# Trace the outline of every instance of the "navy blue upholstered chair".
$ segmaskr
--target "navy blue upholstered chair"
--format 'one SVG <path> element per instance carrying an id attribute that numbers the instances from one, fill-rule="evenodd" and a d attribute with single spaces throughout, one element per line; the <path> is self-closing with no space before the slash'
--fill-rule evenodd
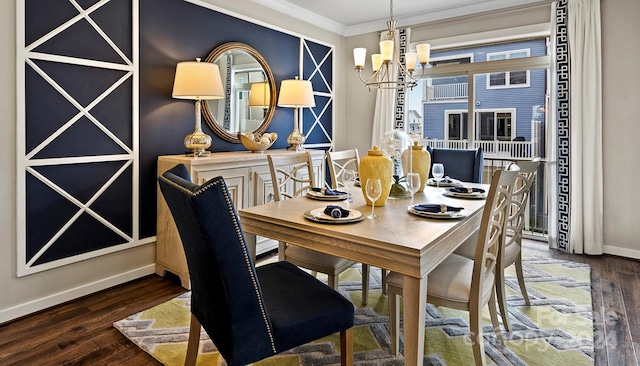
<path id="1" fill-rule="evenodd" d="M 443 149 L 427 147 L 427 151 L 431 154 L 431 164 L 436 163 L 442 163 L 445 168 L 445 175 L 451 178 L 466 182 L 478 183 L 482 183 L 483 167 L 484 162 L 483 151 L 481 148 L 475 149 Z M 430 178 L 432 176 L 430 171 Z"/>
<path id="2" fill-rule="evenodd" d="M 194 365 L 197 357 L 201 324 L 228 365 L 245 365 L 340 331 L 341 365 L 353 365 L 353 336 L 354 310 L 353 304 L 340 294 L 289 262 L 278 262 L 255 267 L 246 243 L 240 223 L 223 177 L 214 178 L 200 186 L 191 183 L 185 165 L 179 165 L 162 174 L 159 180 L 160 189 L 171 211 L 184 246 L 192 287 L 190 336 L 185 364 Z"/>

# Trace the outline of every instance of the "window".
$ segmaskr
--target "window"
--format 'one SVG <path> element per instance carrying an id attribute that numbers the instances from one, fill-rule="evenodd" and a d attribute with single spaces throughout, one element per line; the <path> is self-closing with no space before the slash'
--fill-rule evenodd
<path id="1" fill-rule="evenodd" d="M 491 73 L 487 79 L 487 89 L 498 88 L 529 87 L 529 71 L 506 71 L 508 72 Z M 510 59 L 530 57 L 530 49 L 524 49 L 522 50 L 517 50 L 501 52 L 487 53 L 487 61 L 493 61 Z"/>
<path id="2" fill-rule="evenodd" d="M 512 121 L 515 121 L 515 111 L 477 111 L 477 121 L 478 140 L 487 141 L 511 141 L 515 132 Z"/>
<path id="3" fill-rule="evenodd" d="M 447 111 L 447 129 L 448 135 L 444 138 L 451 140 L 464 140 L 468 139 L 468 114 L 466 111 L 462 112 L 455 112 Z"/>

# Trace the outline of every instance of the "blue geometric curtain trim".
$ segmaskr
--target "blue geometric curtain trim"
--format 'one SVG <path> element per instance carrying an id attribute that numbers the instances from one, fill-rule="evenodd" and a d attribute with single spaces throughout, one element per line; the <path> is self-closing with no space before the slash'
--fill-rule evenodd
<path id="1" fill-rule="evenodd" d="M 568 26 L 567 22 L 568 0 L 558 0 L 556 11 L 556 42 L 557 92 L 557 128 L 556 132 L 558 144 L 557 151 L 557 197 L 558 201 L 557 210 L 557 248 L 569 252 L 570 226 L 570 156 L 570 76 Z"/>

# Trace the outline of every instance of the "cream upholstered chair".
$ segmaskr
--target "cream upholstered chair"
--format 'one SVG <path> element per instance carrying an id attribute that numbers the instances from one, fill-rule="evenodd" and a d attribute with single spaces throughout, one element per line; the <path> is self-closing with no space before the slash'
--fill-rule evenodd
<path id="1" fill-rule="evenodd" d="M 278 155 L 268 155 L 268 159 L 274 193 L 274 200 L 278 201 L 299 196 L 314 188 L 316 183 L 311 154 L 307 152 L 293 152 L 288 154 Z M 356 263 L 356 262 L 294 245 L 290 245 L 281 241 L 279 245 L 279 260 L 289 262 L 297 266 L 309 269 L 314 273 L 319 272 L 328 274 L 328 286 L 338 290 L 338 275 Z M 368 280 L 363 275 L 362 296 L 365 305 L 368 295 Z"/>
<path id="2" fill-rule="evenodd" d="M 471 259 L 452 253 L 428 275 L 427 294 L 426 302 L 440 306 L 469 311 L 471 337 L 476 365 L 484 365 L 484 343 L 482 335 L 482 309 L 488 304 L 494 330 L 501 343 L 504 345 L 498 322 L 494 288 L 496 268 L 498 264 L 498 253 L 500 245 L 500 238 L 504 228 L 512 193 L 512 189 L 517 175 L 516 171 L 497 170 L 493 175 L 491 186 L 487 195 L 486 204 L 483 212 L 477 241 L 475 258 Z M 392 271 L 387 278 L 388 284 L 391 339 L 391 351 L 397 355 L 399 351 L 399 298 L 402 294 L 403 276 Z"/>
<path id="3" fill-rule="evenodd" d="M 357 149 L 353 148 L 353 149 L 338 151 L 327 151 L 326 156 L 331 182 L 331 188 L 336 189 L 344 185 L 341 180 L 345 170 L 352 169 L 358 172 L 360 164 L 360 157 Z M 369 272 L 369 266 L 365 264 L 362 265 L 363 281 L 362 287 L 368 286 Z M 382 281 L 382 290 L 383 294 L 386 294 L 386 278 L 387 272 L 385 269 L 381 269 Z M 367 300 L 363 298 L 362 304 L 367 305 Z"/>
<path id="4" fill-rule="evenodd" d="M 506 225 L 506 229 L 501 238 L 501 245 L 498 257 L 500 265 L 496 273 L 496 294 L 503 325 L 506 331 L 511 330 L 508 314 L 504 270 L 512 264 L 515 266 L 518 283 L 525 303 L 530 306 L 530 302 L 524 281 L 521 252 L 522 244 L 522 232 L 524 225 L 526 206 L 532 184 L 541 161 L 537 157 L 529 161 L 521 161 L 517 163 L 513 163 L 506 169 L 519 171 L 516 179 L 509 214 Z M 468 239 L 454 252 L 468 258 L 473 258 L 476 245 L 475 239 L 478 231 Z"/>
<path id="5" fill-rule="evenodd" d="M 504 276 L 504 269 L 514 264 L 515 266 L 518 283 L 524 300 L 527 305 L 531 305 L 524 281 L 521 250 L 522 248 L 522 233 L 525 221 L 525 212 L 530 192 L 535 176 L 540 164 L 539 158 L 535 158 L 530 161 L 521 161 L 516 164 L 509 165 L 508 169 L 514 169 L 519 171 L 514 188 L 510 211 L 506 225 L 506 229 L 501 240 L 501 248 L 498 256 L 498 260 L 501 264 L 498 269 L 496 277 L 496 291 L 498 303 L 505 330 L 509 331 L 511 330 L 507 307 Z"/>
<path id="6" fill-rule="evenodd" d="M 360 160 L 358 150 L 354 148 L 340 151 L 327 151 L 326 155 L 330 176 L 332 189 L 338 188 L 343 185 L 341 181 L 344 171 L 348 169 L 359 170 Z"/>

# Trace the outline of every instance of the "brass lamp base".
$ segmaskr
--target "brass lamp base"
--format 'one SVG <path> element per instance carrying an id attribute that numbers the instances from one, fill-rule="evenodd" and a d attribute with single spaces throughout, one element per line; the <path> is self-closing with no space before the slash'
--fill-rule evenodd
<path id="1" fill-rule="evenodd" d="M 301 145 L 303 145 L 305 141 L 305 137 L 296 129 L 287 137 L 287 142 L 290 146 L 287 148 L 288 150 L 299 151 L 304 151 L 304 147 Z"/>
<path id="2" fill-rule="evenodd" d="M 208 155 L 211 153 L 205 149 L 210 147 L 212 143 L 212 138 L 206 134 L 201 131 L 196 130 L 191 134 L 187 135 L 184 139 L 184 143 L 185 147 L 192 151 L 187 155 L 196 157 Z"/>

